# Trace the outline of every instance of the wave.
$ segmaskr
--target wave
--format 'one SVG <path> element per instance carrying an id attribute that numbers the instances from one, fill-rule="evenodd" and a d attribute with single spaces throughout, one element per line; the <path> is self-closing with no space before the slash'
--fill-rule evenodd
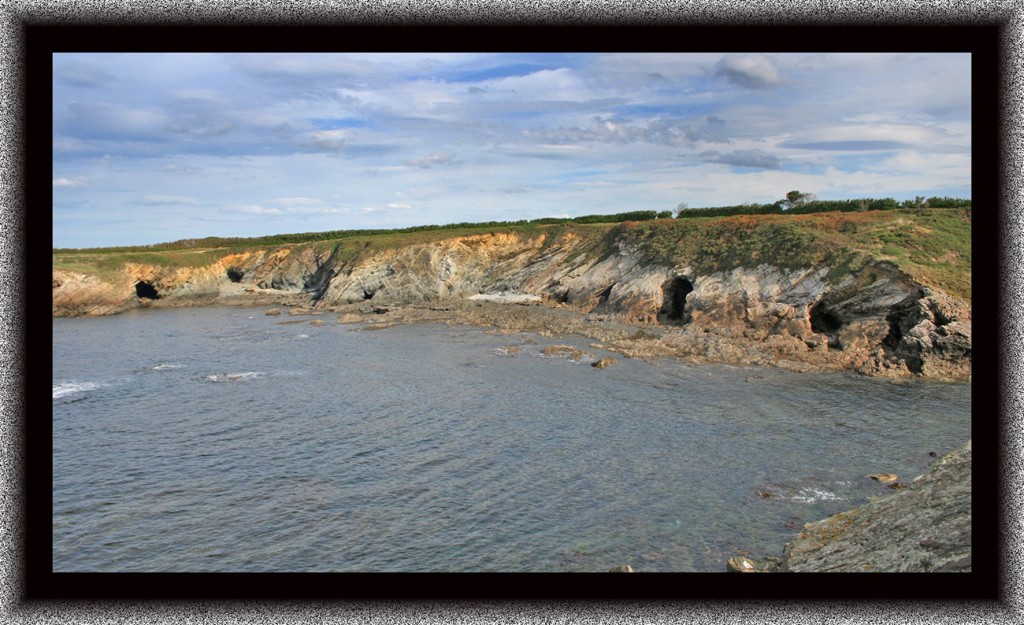
<path id="1" fill-rule="evenodd" d="M 212 382 L 231 382 L 242 381 L 261 377 L 267 374 L 263 372 L 254 371 L 252 372 L 230 373 L 216 374 L 211 374 L 204 377 L 204 380 Z"/>
<path id="2" fill-rule="evenodd" d="M 810 487 L 804 487 L 795 495 L 791 497 L 792 500 L 804 503 L 813 503 L 821 501 L 838 501 L 846 499 L 837 494 L 827 490 Z"/>
<path id="3" fill-rule="evenodd" d="M 55 399 L 78 393 L 94 390 L 109 385 L 104 383 L 84 381 L 63 381 L 53 385 L 52 390 L 52 398 Z"/>
<path id="4" fill-rule="evenodd" d="M 177 369 L 185 368 L 185 365 L 180 364 L 163 363 L 148 367 L 148 369 L 154 371 Z"/>

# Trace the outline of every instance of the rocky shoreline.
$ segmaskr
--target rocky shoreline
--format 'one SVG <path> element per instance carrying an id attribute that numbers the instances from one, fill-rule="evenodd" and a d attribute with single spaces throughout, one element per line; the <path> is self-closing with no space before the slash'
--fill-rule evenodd
<path id="1" fill-rule="evenodd" d="M 490 326 L 500 331 L 582 335 L 597 341 L 601 347 L 636 359 L 665 356 L 739 365 L 771 365 L 798 371 L 852 371 L 873 376 L 966 380 L 971 370 L 971 303 L 924 285 L 889 261 L 863 258 L 846 267 L 783 268 L 766 263 L 707 272 L 687 265 L 664 266 L 645 259 L 645 251 L 622 240 L 599 248 L 571 231 L 557 237 L 542 235 L 482 234 L 369 252 L 352 259 L 314 248 L 287 247 L 226 255 L 211 264 L 196 267 L 145 265 L 128 262 L 103 277 L 60 268 L 53 271 L 53 316 L 86 316 L 114 314 L 135 308 L 210 305 L 264 305 L 286 307 L 293 313 L 335 314 L 340 322 L 401 323 L 424 321 Z"/>
<path id="2" fill-rule="evenodd" d="M 399 324 L 432 323 L 485 327 L 502 334 L 526 332 L 543 336 L 576 335 L 591 339 L 593 348 L 618 353 L 628 358 L 645 360 L 664 357 L 680 358 L 693 364 L 712 363 L 739 366 L 770 366 L 797 372 L 823 372 L 850 371 L 874 377 L 905 378 L 913 375 L 907 368 L 891 360 L 883 353 L 868 354 L 830 349 L 809 349 L 804 342 L 777 337 L 762 341 L 728 329 L 679 325 L 642 324 L 625 320 L 619 315 L 582 312 L 567 306 L 511 299 L 507 302 L 492 300 L 451 300 L 434 304 L 403 304 L 383 306 L 348 304 L 319 308 L 285 303 L 274 312 L 296 316 L 333 316 L 336 323 L 347 324 L 367 324 L 367 329 L 381 329 Z M 969 362 L 966 367 L 950 368 L 928 376 L 931 380 L 956 382 L 969 379 Z"/>
<path id="3" fill-rule="evenodd" d="M 785 545 L 781 557 L 772 556 L 756 559 L 739 556 L 728 559 L 727 570 L 735 572 L 971 572 L 971 468 L 972 446 L 969 440 L 965 445 L 934 461 L 927 473 L 914 479 L 908 487 L 890 495 L 873 499 L 864 505 L 806 525 L 793 541 Z"/>

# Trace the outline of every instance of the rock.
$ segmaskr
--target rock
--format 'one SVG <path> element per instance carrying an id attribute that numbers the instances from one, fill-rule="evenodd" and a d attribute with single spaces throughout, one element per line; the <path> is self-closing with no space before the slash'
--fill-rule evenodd
<path id="1" fill-rule="evenodd" d="M 743 556 L 735 556 L 728 559 L 726 568 L 729 572 L 752 573 L 778 572 L 781 562 L 780 558 L 776 557 L 769 557 L 758 559 L 754 559 Z"/>
<path id="2" fill-rule="evenodd" d="M 281 314 L 281 310 L 278 308 L 273 308 L 266 311 L 265 315 L 272 316 L 276 316 Z"/>
<path id="3" fill-rule="evenodd" d="M 882 473 L 876 473 L 867 475 L 865 477 L 878 481 L 885 484 L 890 484 L 898 481 L 898 477 L 896 474 Z"/>
<path id="4" fill-rule="evenodd" d="M 541 353 L 547 357 L 560 357 L 569 359 L 574 361 L 579 362 L 585 354 L 585 352 L 577 348 L 567 345 L 554 345 L 542 348 Z"/>
<path id="5" fill-rule="evenodd" d="M 593 362 L 591 366 L 599 369 L 603 369 L 608 367 L 616 362 L 614 358 L 610 357 L 605 357 Z"/>
<path id="6" fill-rule="evenodd" d="M 635 571 L 629 564 L 624 564 L 609 570 L 608 572 L 617 573 L 634 573 Z"/>
<path id="7" fill-rule="evenodd" d="M 969 572 L 971 567 L 971 446 L 969 440 L 965 445 L 933 462 L 929 471 L 915 479 L 911 486 L 853 509 L 805 526 L 803 531 L 784 549 L 782 570 L 797 572 L 919 572 L 932 571 Z"/>
<path id="8" fill-rule="evenodd" d="M 755 564 L 751 559 L 741 556 L 737 556 L 728 559 L 727 564 L 727 570 L 731 572 L 738 572 L 747 573 L 758 572 Z"/>
<path id="9" fill-rule="evenodd" d="M 733 364 L 780 363 L 788 369 L 847 370 L 877 376 L 969 379 L 972 349 L 970 302 L 923 286 L 892 262 L 865 258 L 839 272 L 826 265 L 787 269 L 766 263 L 715 270 L 693 258 L 675 257 L 673 266 L 652 262 L 644 245 L 625 235 L 630 228 L 610 229 L 601 244 L 568 228 L 548 231 L 482 233 L 381 248 L 342 249 L 346 246 L 285 245 L 225 255 L 205 266 L 174 266 L 128 262 L 97 276 L 55 267 L 52 277 L 54 317 L 111 314 L 142 306 L 240 304 L 291 307 L 291 314 L 312 314 L 345 306 L 363 305 L 367 312 L 416 321 L 406 308 L 429 305 L 415 314 L 446 313 L 438 322 L 460 317 L 459 322 L 597 337 L 631 357 L 673 356 Z M 623 343 L 624 335 L 608 336 L 608 329 L 627 324 L 651 333 L 631 346 Z M 532 306 L 494 313 L 485 301 L 465 302 L 482 294 L 496 301 L 522 301 Z M 151 284 L 160 299 L 137 298 L 136 284 Z M 576 318 L 551 320 L 552 309 Z"/>

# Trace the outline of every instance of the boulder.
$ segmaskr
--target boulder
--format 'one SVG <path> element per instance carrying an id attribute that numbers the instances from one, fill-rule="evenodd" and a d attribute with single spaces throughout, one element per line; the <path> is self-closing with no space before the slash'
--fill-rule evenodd
<path id="1" fill-rule="evenodd" d="M 896 474 L 884 473 L 867 474 L 865 477 L 872 479 L 885 484 L 889 484 L 894 483 L 898 481 L 898 477 Z"/>

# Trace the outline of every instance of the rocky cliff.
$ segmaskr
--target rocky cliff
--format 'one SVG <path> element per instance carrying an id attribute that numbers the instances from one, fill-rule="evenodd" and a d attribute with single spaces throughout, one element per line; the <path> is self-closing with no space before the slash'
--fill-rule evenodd
<path id="1" fill-rule="evenodd" d="M 652 258 L 649 241 L 637 239 L 626 225 L 614 228 L 559 228 L 487 232 L 458 236 L 435 236 L 384 245 L 370 239 L 268 247 L 264 249 L 224 250 L 212 263 L 195 263 L 182 253 L 178 262 L 146 263 L 142 253 L 103 273 L 78 270 L 70 263 L 56 263 L 53 275 L 53 315 L 66 316 L 111 314 L 135 307 L 217 304 L 286 304 L 309 310 L 351 313 L 464 305 L 472 295 L 531 295 L 545 306 L 582 313 L 589 321 L 627 324 L 650 330 L 627 344 L 610 345 L 634 356 L 672 354 L 730 362 L 787 362 L 825 368 L 845 368 L 878 375 L 921 375 L 954 378 L 969 377 L 971 348 L 971 303 L 930 285 L 889 258 L 860 254 L 853 263 L 848 255 L 814 263 L 791 255 L 778 262 L 757 249 L 733 264 L 707 262 L 706 248 L 689 254 L 684 249 L 667 258 Z"/>

